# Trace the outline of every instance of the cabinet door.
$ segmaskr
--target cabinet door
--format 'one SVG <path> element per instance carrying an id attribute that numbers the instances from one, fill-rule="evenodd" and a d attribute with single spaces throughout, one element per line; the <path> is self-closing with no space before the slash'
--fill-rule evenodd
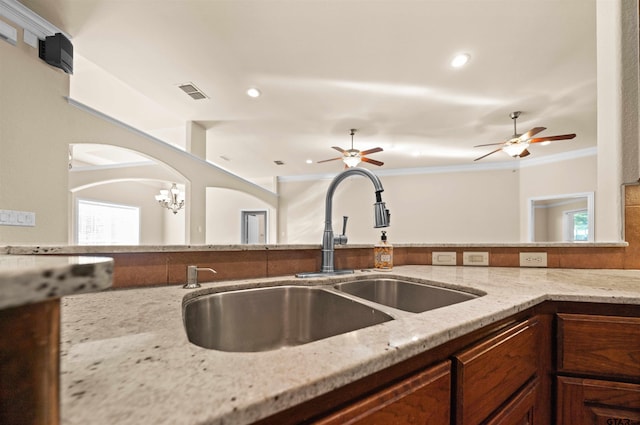
<path id="1" fill-rule="evenodd" d="M 557 425 L 640 425 L 640 385 L 606 381 L 564 377 L 558 377 L 558 384 Z"/>
<path id="2" fill-rule="evenodd" d="M 363 400 L 352 405 L 314 423 L 324 425 L 391 425 L 414 424 L 445 425 L 450 424 L 450 395 L 451 385 L 450 362 L 446 362 L 428 369 L 368 397 Z"/>
<path id="3" fill-rule="evenodd" d="M 558 371 L 563 372 L 582 374 L 597 375 L 605 378 L 614 377 L 630 378 L 634 380 L 640 379 L 640 317 L 623 317 L 573 314 L 558 314 Z"/>
<path id="4" fill-rule="evenodd" d="M 537 379 L 534 379 L 524 388 L 520 391 L 502 408 L 489 420 L 484 425 L 533 425 L 536 414 L 539 383 Z"/>
<path id="5" fill-rule="evenodd" d="M 514 326 L 487 340 L 455 356 L 457 377 L 456 384 L 456 425 L 477 425 L 484 421 L 494 412 L 507 401 L 537 373 L 539 365 L 538 353 L 542 352 L 540 345 L 540 328 L 538 320 L 533 318 Z"/>

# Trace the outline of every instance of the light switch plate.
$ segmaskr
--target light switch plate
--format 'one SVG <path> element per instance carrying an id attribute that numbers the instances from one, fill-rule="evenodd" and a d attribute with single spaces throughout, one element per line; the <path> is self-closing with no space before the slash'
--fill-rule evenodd
<path id="1" fill-rule="evenodd" d="M 0 225 L 16 226 L 31 227 L 35 227 L 35 212 L 20 211 L 8 210 L 0 210 Z"/>
<path id="2" fill-rule="evenodd" d="M 456 266 L 456 252 L 432 252 L 432 265 L 449 265 Z"/>
<path id="3" fill-rule="evenodd" d="M 489 252 L 463 252 L 463 265 L 468 266 L 489 266 Z"/>

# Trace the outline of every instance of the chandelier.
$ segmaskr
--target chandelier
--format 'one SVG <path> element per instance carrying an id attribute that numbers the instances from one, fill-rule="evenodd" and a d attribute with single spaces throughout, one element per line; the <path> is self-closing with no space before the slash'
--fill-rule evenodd
<path id="1" fill-rule="evenodd" d="M 164 189 L 160 190 L 160 194 L 155 196 L 155 198 L 161 206 L 166 208 L 170 210 L 175 214 L 184 207 L 185 201 L 184 196 L 184 192 L 180 192 L 177 187 L 176 183 L 173 183 L 169 190 Z"/>

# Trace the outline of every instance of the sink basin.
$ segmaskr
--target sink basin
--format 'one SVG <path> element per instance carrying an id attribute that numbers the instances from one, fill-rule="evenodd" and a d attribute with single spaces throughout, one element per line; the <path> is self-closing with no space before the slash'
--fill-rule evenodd
<path id="1" fill-rule="evenodd" d="M 384 278 L 371 279 L 352 281 L 336 285 L 335 288 L 351 295 L 401 310 L 418 313 L 454 304 L 476 298 L 477 295 L 450 289 L 396 279 Z"/>
<path id="2" fill-rule="evenodd" d="M 314 287 L 281 286 L 277 287 L 248 289 L 205 295 L 186 301 L 183 306 L 183 319 L 189 341 L 201 347 L 223 351 L 242 352 L 254 352 L 271 350 L 283 347 L 299 345 L 385 322 L 393 319 L 393 317 L 337 293 Z"/>

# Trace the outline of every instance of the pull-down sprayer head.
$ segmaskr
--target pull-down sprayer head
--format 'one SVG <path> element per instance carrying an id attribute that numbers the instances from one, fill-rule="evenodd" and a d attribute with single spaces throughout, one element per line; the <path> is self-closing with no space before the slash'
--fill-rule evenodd
<path id="1" fill-rule="evenodd" d="M 381 200 L 381 191 L 376 191 L 376 202 L 374 205 L 374 210 L 375 228 L 382 228 L 390 226 L 390 211 L 386 207 L 385 203 Z"/>

